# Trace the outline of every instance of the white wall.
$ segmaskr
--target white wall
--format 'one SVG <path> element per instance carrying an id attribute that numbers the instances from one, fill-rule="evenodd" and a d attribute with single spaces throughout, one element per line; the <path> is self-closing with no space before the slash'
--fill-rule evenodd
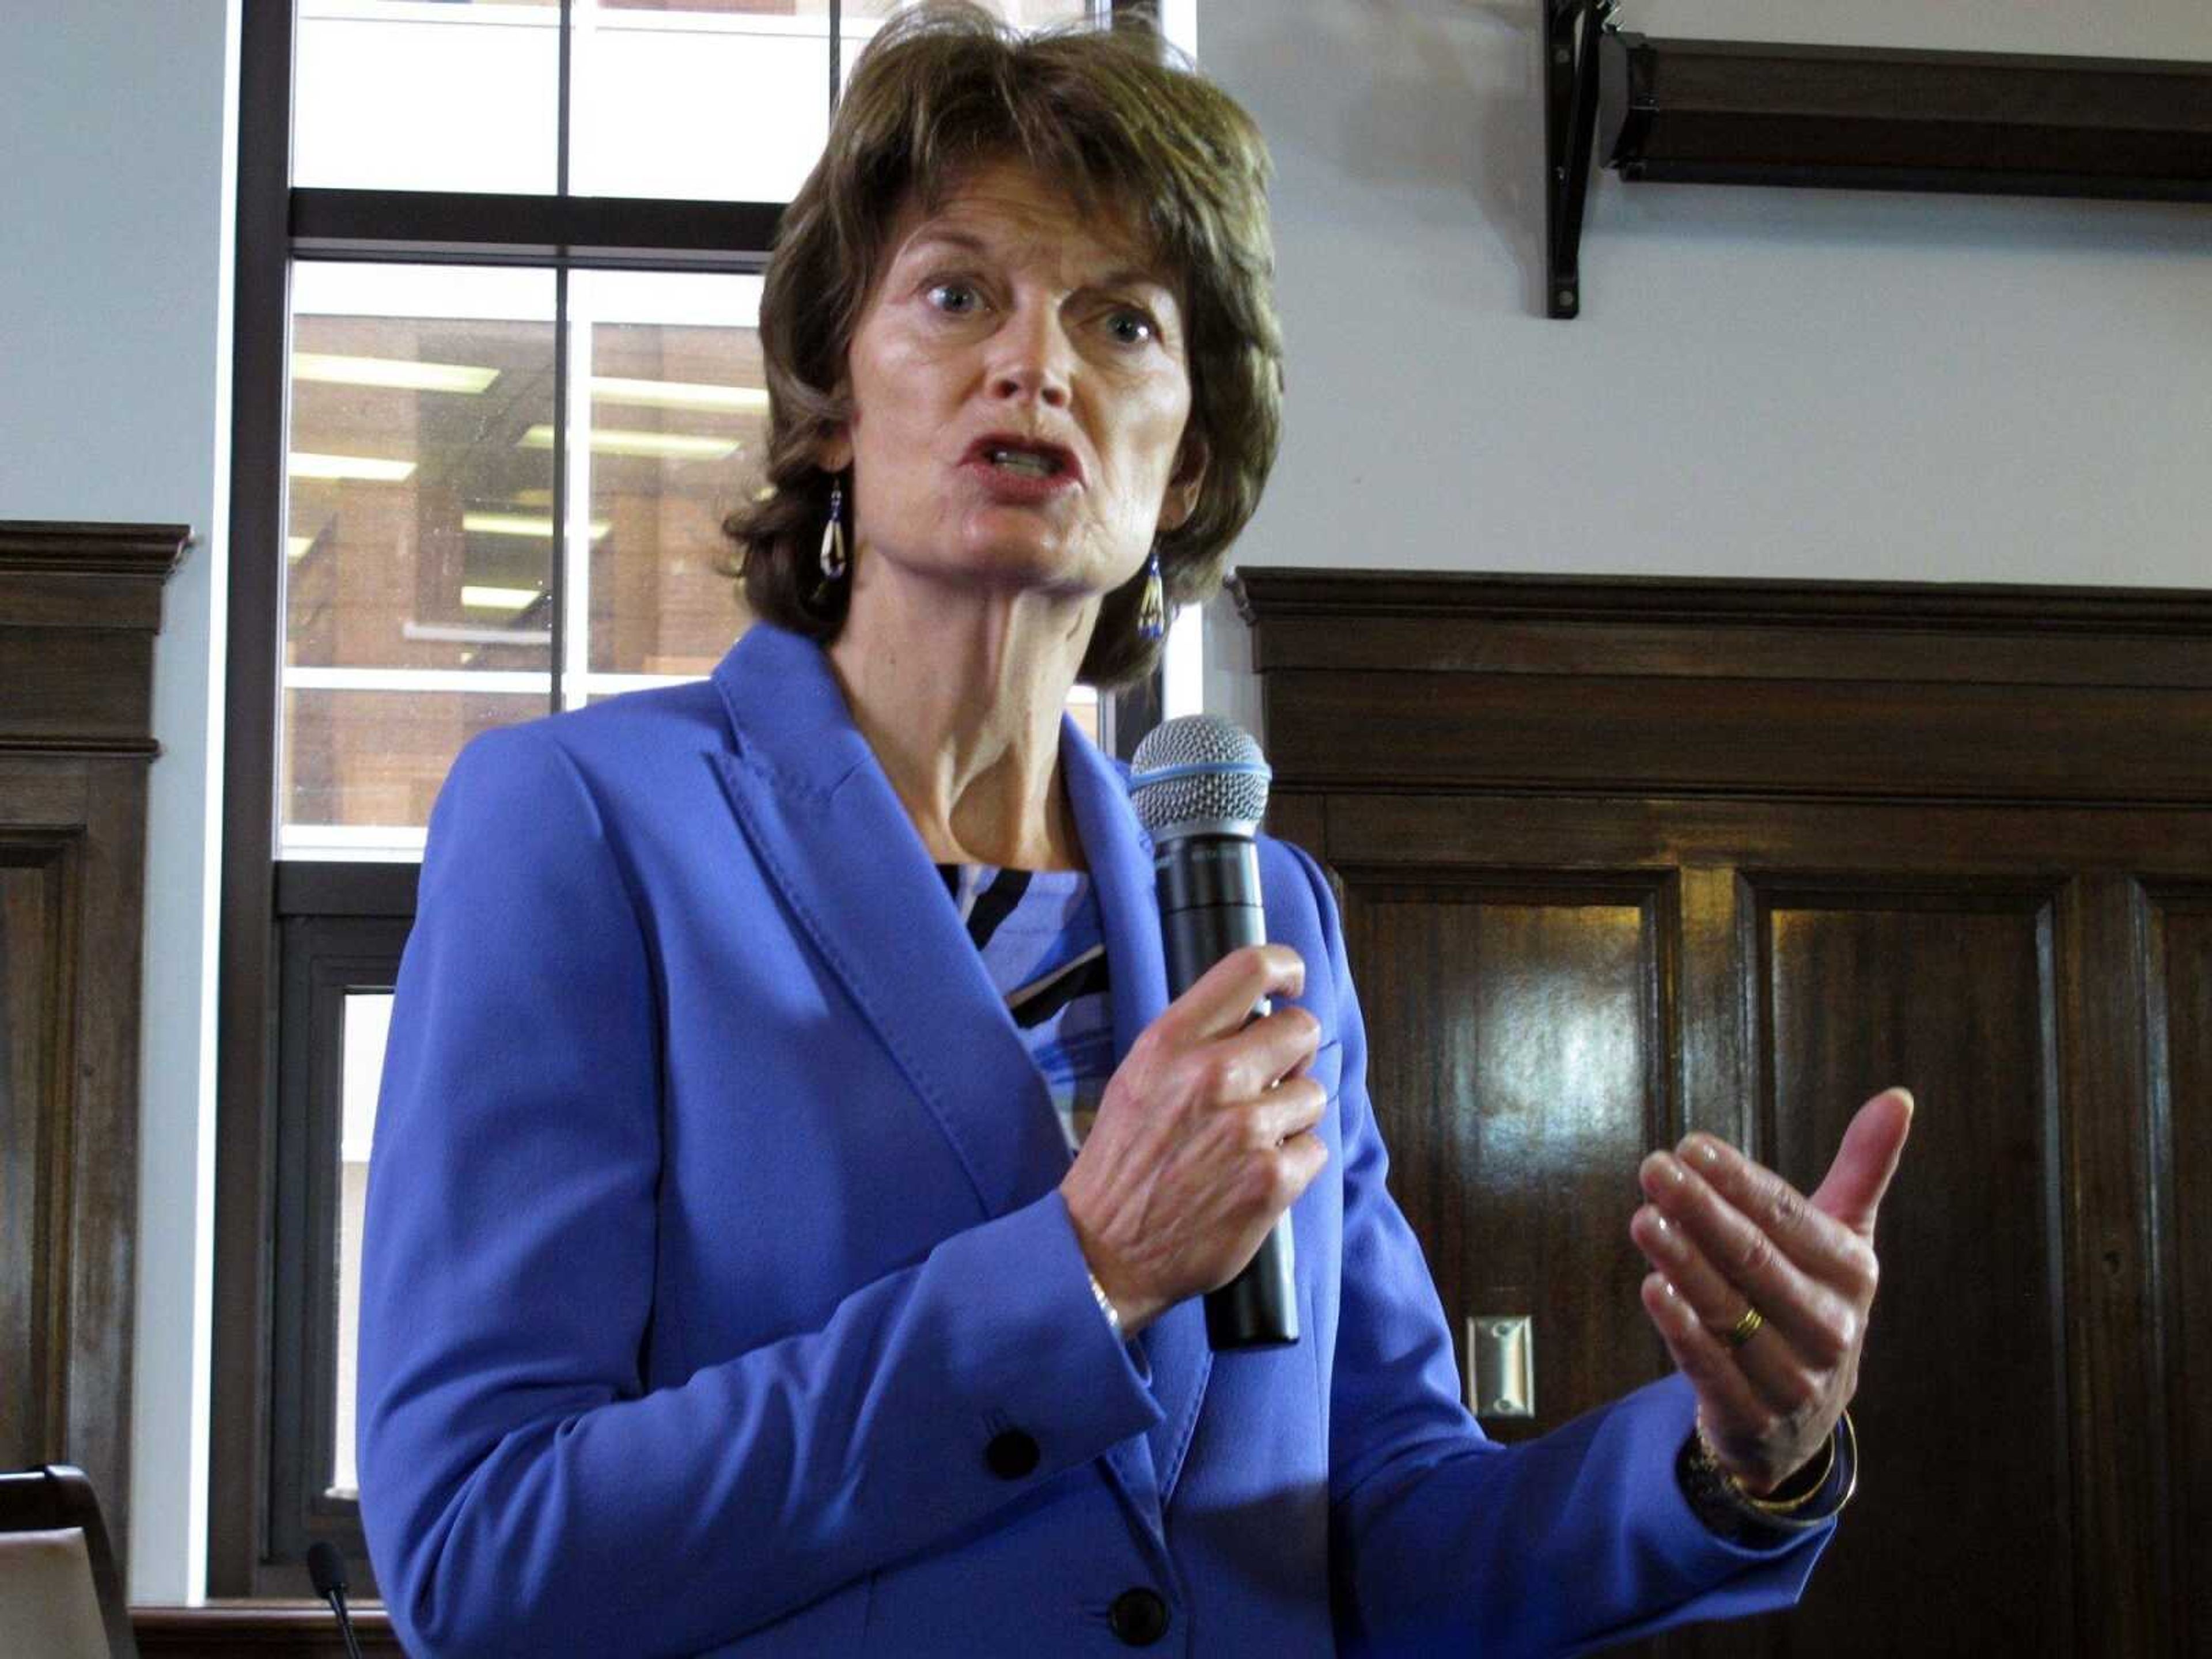
<path id="1" fill-rule="evenodd" d="M 1258 116 L 1272 141 L 1291 396 L 1283 465 L 1240 553 L 1245 563 L 2212 586 L 2201 483 L 2212 440 L 2212 213 L 2203 209 L 1601 185 L 1591 199 L 1580 320 L 1540 317 L 1540 132 L 1534 0 L 1197 0 L 1203 61 Z M 183 1600 L 203 1578 L 204 1459 L 191 1408 L 204 1395 L 215 878 L 225 519 L 233 0 L 5 0 L 0 29 L 0 516 L 184 521 L 204 538 L 171 586 L 158 665 L 152 808 L 131 1594 Z M 2212 59 L 2212 9 L 2198 0 L 1626 0 L 1626 25 L 1648 33 Z"/>
<path id="2" fill-rule="evenodd" d="M 211 1191 L 212 989 L 224 590 L 230 240 L 231 115 L 235 0 L 9 0 L 0 7 L 0 517 L 182 523 L 201 538 L 169 585 L 157 654 L 154 727 L 163 752 L 151 769 L 130 1589 L 134 1600 L 181 1601 L 204 1579 L 204 1443 L 208 1280 L 207 1194 Z"/>
<path id="3" fill-rule="evenodd" d="M 1541 316 L 1542 118 L 1535 0 L 1221 0 L 1201 8 L 1205 66 L 1257 115 L 1275 155 L 1279 298 L 1287 335 L 1288 424 L 1279 472 L 1239 551 L 1240 562 L 1523 571 L 2212 586 L 2203 481 L 2212 461 L 2212 210 L 2198 207 L 1622 184 L 1608 174 L 1592 193 L 1582 256 L 1583 315 L 1568 323 Z M 2201 0 L 1624 0 L 1623 27 L 1652 34 L 2212 60 L 2212 8 Z"/>

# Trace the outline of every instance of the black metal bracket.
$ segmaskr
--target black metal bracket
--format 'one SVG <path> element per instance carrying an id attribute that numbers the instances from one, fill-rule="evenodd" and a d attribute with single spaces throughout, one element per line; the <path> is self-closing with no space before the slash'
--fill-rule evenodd
<path id="1" fill-rule="evenodd" d="M 1551 319 L 1571 319 L 1579 313 L 1579 252 L 1598 113 L 1600 34 L 1613 24 L 1618 0 L 1540 0 L 1547 120 L 1546 188 L 1546 307 Z"/>

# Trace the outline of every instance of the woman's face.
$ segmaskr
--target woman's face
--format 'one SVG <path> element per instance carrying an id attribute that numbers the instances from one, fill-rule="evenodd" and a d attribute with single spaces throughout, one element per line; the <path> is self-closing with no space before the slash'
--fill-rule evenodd
<path id="1" fill-rule="evenodd" d="M 1190 404 L 1182 308 L 1164 272 L 1148 269 L 1139 242 L 1116 221 L 1082 218 L 1058 191 L 1017 163 L 979 166 L 929 215 L 911 201 L 892 226 L 884 269 L 855 331 L 847 360 L 853 419 L 823 459 L 835 470 L 852 466 L 853 526 L 864 553 L 911 576 L 969 586 L 1042 589 L 1078 598 L 1115 588 L 1141 568 L 1157 533 L 1181 523 L 1194 505 L 1202 459 L 1176 471 Z"/>

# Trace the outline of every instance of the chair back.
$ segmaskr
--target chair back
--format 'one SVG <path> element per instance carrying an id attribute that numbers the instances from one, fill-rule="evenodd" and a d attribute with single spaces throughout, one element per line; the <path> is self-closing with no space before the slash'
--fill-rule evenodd
<path id="1" fill-rule="evenodd" d="M 34 1655 L 51 1659 L 138 1659 L 126 1603 L 94 1490 L 81 1469 L 62 1464 L 0 1475 L 0 1655 Z"/>

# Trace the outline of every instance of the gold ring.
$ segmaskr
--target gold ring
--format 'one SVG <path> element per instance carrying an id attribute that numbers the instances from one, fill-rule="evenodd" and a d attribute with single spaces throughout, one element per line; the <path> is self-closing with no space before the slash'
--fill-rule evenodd
<path id="1" fill-rule="evenodd" d="M 1741 1348 L 1763 1326 L 1765 1321 L 1756 1307 L 1747 1304 L 1744 1312 L 1723 1339 L 1731 1349 Z"/>

